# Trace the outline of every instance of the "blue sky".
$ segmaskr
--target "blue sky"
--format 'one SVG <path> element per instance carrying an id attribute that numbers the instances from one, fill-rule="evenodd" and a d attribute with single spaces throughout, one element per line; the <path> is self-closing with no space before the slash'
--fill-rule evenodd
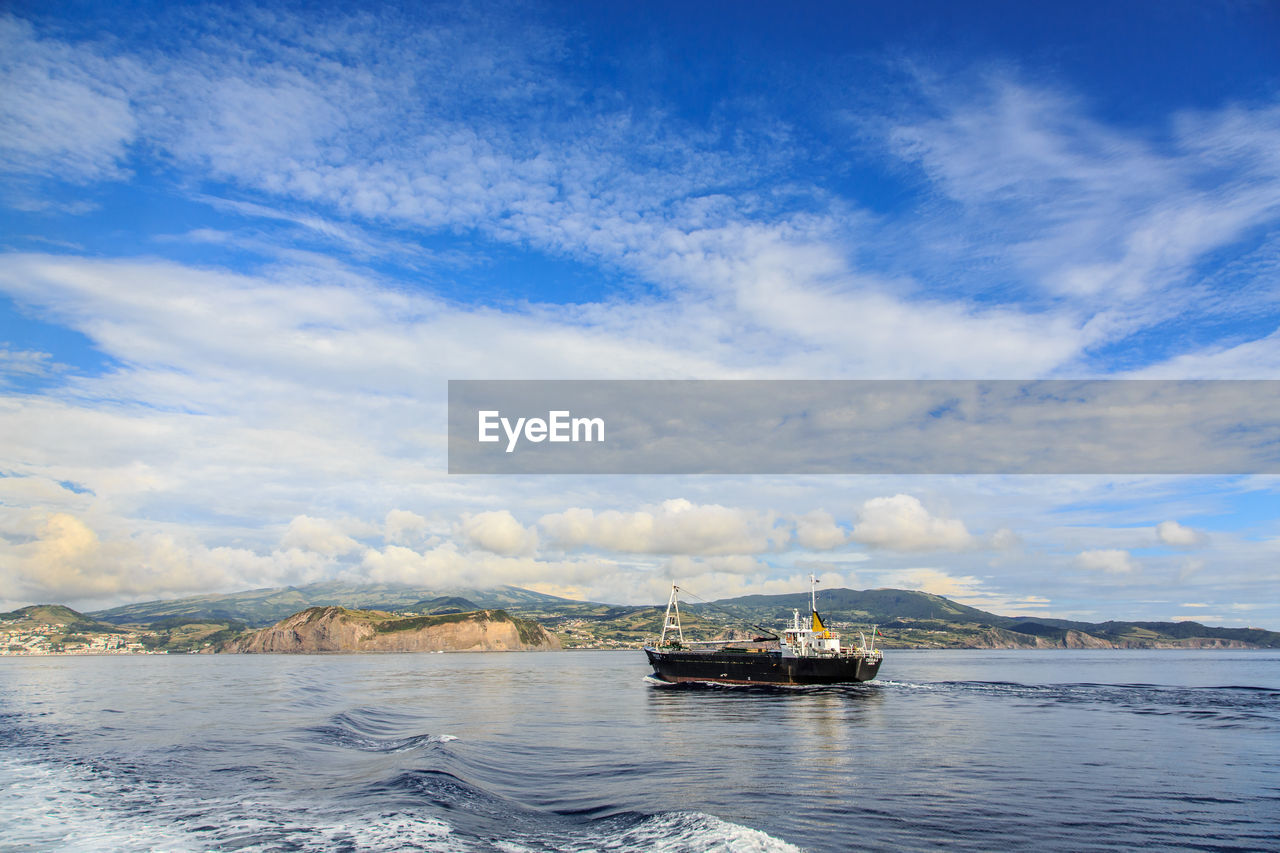
<path id="1" fill-rule="evenodd" d="M 444 473 L 445 383 L 450 378 L 1280 378 L 1280 14 L 1272 3 L 1132 3 L 1043 7 L 1036 4 L 413 4 L 376 6 L 10 3 L 0 22 L 0 578 L 0 604 L 55 600 L 82 606 L 342 577 L 447 586 L 507 583 L 610 601 L 656 602 L 673 576 L 705 595 L 791 590 L 814 569 L 833 585 L 919 587 L 1002 612 L 1095 618 L 1184 619 L 1280 627 L 1280 526 L 1274 477 L 451 478 Z"/>

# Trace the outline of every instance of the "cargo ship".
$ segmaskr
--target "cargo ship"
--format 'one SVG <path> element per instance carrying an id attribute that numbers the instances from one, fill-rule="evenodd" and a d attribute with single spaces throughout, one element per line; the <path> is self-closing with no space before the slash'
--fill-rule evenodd
<path id="1" fill-rule="evenodd" d="M 840 634 L 827 629 L 816 607 L 816 579 L 811 576 L 811 605 L 808 619 L 803 620 L 798 609 L 793 611 L 792 625 L 779 636 L 771 632 L 748 641 L 685 641 L 681 627 L 678 596 L 681 588 L 673 584 L 661 635 L 656 644 L 644 646 L 655 680 L 668 683 L 703 682 L 744 685 L 801 685 L 863 682 L 876 678 L 883 654 L 875 648 L 875 629 L 869 646 L 864 636 L 859 646 L 844 646 Z"/>

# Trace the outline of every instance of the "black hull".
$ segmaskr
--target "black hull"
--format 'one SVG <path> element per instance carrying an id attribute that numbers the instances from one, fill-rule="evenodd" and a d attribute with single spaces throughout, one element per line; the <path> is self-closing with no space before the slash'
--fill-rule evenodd
<path id="1" fill-rule="evenodd" d="M 777 653 L 751 653 L 672 651 L 661 651 L 646 647 L 645 651 L 658 679 L 672 683 L 691 681 L 737 684 L 784 684 L 789 685 L 830 684 L 868 681 L 876 677 L 881 662 L 879 658 L 869 660 L 863 657 L 783 657 Z"/>

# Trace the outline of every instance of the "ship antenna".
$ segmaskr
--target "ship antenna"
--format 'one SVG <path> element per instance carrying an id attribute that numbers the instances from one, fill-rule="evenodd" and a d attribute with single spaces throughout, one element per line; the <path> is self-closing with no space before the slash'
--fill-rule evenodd
<path id="1" fill-rule="evenodd" d="M 811 584 L 811 611 L 816 613 L 816 586 L 819 581 L 812 572 L 810 576 Z"/>

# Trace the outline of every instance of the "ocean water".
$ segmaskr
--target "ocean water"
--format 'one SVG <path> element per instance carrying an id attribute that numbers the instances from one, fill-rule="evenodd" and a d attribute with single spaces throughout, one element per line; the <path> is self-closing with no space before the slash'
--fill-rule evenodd
<path id="1" fill-rule="evenodd" d="M 1280 653 L 1223 651 L 889 651 L 878 681 L 861 685 L 795 689 L 652 686 L 642 652 L 597 652 L 320 656 L 77 657 L 0 659 L 0 851 L 552 851 L 1127 850 L 1280 850 Z"/>

